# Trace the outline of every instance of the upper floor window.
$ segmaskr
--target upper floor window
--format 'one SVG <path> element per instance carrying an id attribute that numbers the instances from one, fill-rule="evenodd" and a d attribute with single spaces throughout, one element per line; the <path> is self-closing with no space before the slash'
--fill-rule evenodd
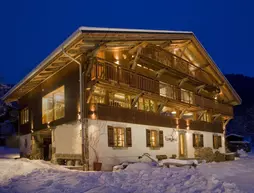
<path id="1" fill-rule="evenodd" d="M 132 145 L 131 128 L 127 127 L 128 128 L 118 127 L 108 126 L 108 146 L 111 147 L 131 147 Z"/>
<path id="2" fill-rule="evenodd" d="M 196 147 L 194 148 L 199 147 L 204 147 L 204 143 L 203 134 L 193 134 L 193 147 Z"/>
<path id="3" fill-rule="evenodd" d="M 64 86 L 63 86 L 59 88 L 50 93 L 43 97 L 42 102 L 42 122 L 43 124 L 46 123 L 62 118 L 65 116 L 65 91 Z"/>
<path id="4" fill-rule="evenodd" d="M 155 101 L 141 97 L 140 97 L 138 101 L 138 108 L 139 110 L 150 111 L 154 112 L 156 111 L 155 102 Z"/>
<path id="5" fill-rule="evenodd" d="M 209 115 L 206 111 L 201 118 L 200 120 L 202 121 L 209 122 Z"/>
<path id="6" fill-rule="evenodd" d="M 22 109 L 20 114 L 21 118 L 20 116 L 21 124 L 23 124 L 30 122 L 29 121 L 29 109 L 27 108 L 23 108 L 25 109 Z"/>
<path id="7" fill-rule="evenodd" d="M 93 94 L 91 98 L 91 103 L 100 103 L 104 104 L 105 102 L 105 96 L 106 92 L 105 89 L 100 88 L 102 87 L 95 87 L 95 91 L 94 89 Z"/>
<path id="8" fill-rule="evenodd" d="M 220 149 L 218 148 L 222 147 L 222 141 L 221 136 L 217 135 L 213 135 L 213 148 L 216 149 Z"/>
<path id="9" fill-rule="evenodd" d="M 193 97 L 193 92 L 183 89 L 181 89 L 181 101 L 186 103 L 193 104 L 193 100 L 194 96 Z"/>
<path id="10" fill-rule="evenodd" d="M 160 95 L 171 99 L 175 99 L 177 98 L 176 95 L 176 91 L 174 86 L 172 85 L 171 85 L 160 83 Z"/>
<path id="11" fill-rule="evenodd" d="M 110 93 L 109 96 L 109 103 L 111 106 L 122 107 L 126 108 L 130 108 L 131 105 L 130 100 L 130 96 L 126 94 L 122 93 Z"/>

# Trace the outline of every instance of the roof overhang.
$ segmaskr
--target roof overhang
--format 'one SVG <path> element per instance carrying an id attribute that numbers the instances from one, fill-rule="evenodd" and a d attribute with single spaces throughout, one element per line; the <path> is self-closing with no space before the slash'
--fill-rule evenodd
<path id="1" fill-rule="evenodd" d="M 81 27 L 76 31 L 57 48 L 44 60 L 26 76 L 8 92 L 2 97 L 3 100 L 8 101 L 13 101 L 17 100 L 23 96 L 59 71 L 67 65 L 72 62 L 70 58 L 66 57 L 61 50 L 64 48 L 66 52 L 76 59 L 80 59 L 81 55 L 93 50 L 97 46 L 103 43 L 114 46 L 114 42 L 121 46 L 121 41 L 127 46 L 133 46 L 132 43 L 134 42 L 151 41 L 158 41 L 187 40 L 191 40 L 199 49 L 209 62 L 211 67 L 224 84 L 223 85 L 232 95 L 234 99 L 234 105 L 240 104 L 241 100 L 239 96 L 230 84 L 209 55 L 193 33 L 191 32 L 177 31 L 155 30 L 127 29 L 106 28 L 86 27 Z"/>

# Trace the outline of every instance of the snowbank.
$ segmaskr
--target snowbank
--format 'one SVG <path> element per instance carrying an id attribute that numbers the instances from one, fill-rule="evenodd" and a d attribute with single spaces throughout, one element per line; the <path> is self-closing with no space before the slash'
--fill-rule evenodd
<path id="1" fill-rule="evenodd" d="M 237 150 L 237 155 L 238 153 L 239 157 L 244 158 L 242 157 L 247 157 L 248 155 L 247 151 L 246 153 L 242 148 L 241 150 Z"/>
<path id="2" fill-rule="evenodd" d="M 44 161 L 33 161 L 25 159 L 13 160 L 0 160 L 0 192 L 8 193 L 15 192 L 24 192 L 28 193 L 37 192 L 50 192 L 58 193 L 67 192 L 110 193 L 130 193 L 134 192 L 138 193 L 183 192 L 229 192 L 231 193 L 240 192 L 236 184 L 221 179 L 217 176 L 211 173 L 210 175 L 203 175 L 200 169 L 172 168 L 166 168 L 154 167 L 150 164 L 144 163 L 131 164 L 125 170 L 118 172 L 89 172 L 73 171 L 65 169 L 59 166 L 56 166 Z M 203 164 L 204 170 L 211 166 L 217 166 L 218 164 L 207 165 Z M 241 167 L 245 167 L 244 163 Z M 223 166 L 221 170 L 226 166 Z"/>

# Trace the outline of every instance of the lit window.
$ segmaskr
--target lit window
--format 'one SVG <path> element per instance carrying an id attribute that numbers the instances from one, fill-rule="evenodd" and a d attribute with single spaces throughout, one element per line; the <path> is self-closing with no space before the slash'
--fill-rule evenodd
<path id="1" fill-rule="evenodd" d="M 193 147 L 197 148 L 198 147 L 203 147 L 204 146 L 203 143 L 204 145 L 203 138 L 203 134 L 193 134 Z"/>
<path id="2" fill-rule="evenodd" d="M 181 101 L 185 103 L 192 104 L 193 104 L 193 92 L 185 90 L 186 89 L 181 89 Z"/>
<path id="3" fill-rule="evenodd" d="M 114 146 L 117 147 L 124 147 L 125 145 L 125 135 L 124 128 L 114 128 Z"/>
<path id="4" fill-rule="evenodd" d="M 213 135 L 213 148 L 216 149 L 220 149 L 218 148 L 222 147 L 222 141 L 221 136 L 217 135 Z"/>
<path id="5" fill-rule="evenodd" d="M 109 96 L 109 104 L 112 106 L 127 108 L 130 108 L 131 105 L 130 100 L 130 96 L 122 93 L 110 93 Z"/>
<path id="6" fill-rule="evenodd" d="M 160 83 L 160 95 L 171 99 L 175 99 L 177 98 L 176 95 L 175 87 L 172 85 L 171 85 Z"/>
<path id="7" fill-rule="evenodd" d="M 54 121 L 64 117 L 65 115 L 65 105 L 64 86 L 61 87 L 43 97 L 42 102 L 42 124 Z"/>
<path id="8" fill-rule="evenodd" d="M 138 101 L 138 109 L 141 110 L 149 111 L 154 112 L 156 111 L 155 104 L 156 103 L 152 100 L 143 98 L 144 97 L 140 97 Z"/>
<path id="9" fill-rule="evenodd" d="M 204 113 L 200 120 L 202 121 L 209 122 L 209 114 L 208 113 Z"/>
<path id="10" fill-rule="evenodd" d="M 29 122 L 29 109 L 27 108 L 25 108 L 21 110 L 21 115 L 20 113 L 21 119 L 21 124 L 24 124 Z"/>
<path id="11" fill-rule="evenodd" d="M 104 104 L 105 102 L 105 93 L 106 95 L 105 89 L 103 89 L 99 87 L 95 87 L 94 91 L 93 92 L 93 96 L 91 97 L 91 101 L 89 102 L 94 103 L 99 103 Z"/>
<path id="12" fill-rule="evenodd" d="M 108 126 L 108 146 L 111 147 L 131 147 L 132 145 L 131 128 L 129 127 L 125 128 L 121 127 L 116 127 Z"/>
<path id="13" fill-rule="evenodd" d="M 150 141 L 151 147 L 154 147 L 158 146 L 158 138 L 157 140 L 158 136 L 158 131 L 154 130 L 151 130 Z"/>
<path id="14" fill-rule="evenodd" d="M 163 131 L 161 130 L 151 130 L 147 129 L 146 132 L 146 137 L 147 147 L 153 147 L 151 148 L 158 147 L 163 147 L 164 145 Z"/>

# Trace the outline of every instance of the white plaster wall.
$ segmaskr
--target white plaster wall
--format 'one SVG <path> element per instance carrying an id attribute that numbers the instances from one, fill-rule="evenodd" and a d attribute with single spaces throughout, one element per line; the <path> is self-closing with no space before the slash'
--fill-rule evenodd
<path id="1" fill-rule="evenodd" d="M 196 133 L 203 134 L 204 140 L 204 147 L 211 147 L 215 153 L 215 151 L 218 151 L 222 153 L 225 153 L 225 142 L 224 135 L 220 133 L 204 132 L 198 131 L 188 130 L 186 134 L 187 148 L 187 154 L 188 158 L 194 158 L 195 147 L 194 149 L 193 144 L 192 136 L 193 138 L 193 133 Z M 222 147 L 218 149 L 213 149 L 213 135 L 215 134 L 220 135 L 222 138 Z"/>
<path id="2" fill-rule="evenodd" d="M 99 140 L 96 148 L 99 155 L 99 161 L 102 162 L 102 170 L 112 170 L 112 166 L 120 163 L 126 161 L 139 161 L 137 157 L 144 153 L 148 153 L 154 156 L 159 155 L 163 155 L 172 156 L 172 154 L 178 155 L 178 140 L 174 142 L 166 141 L 164 136 L 168 136 L 172 134 L 173 129 L 169 128 L 153 126 L 142 125 L 126 123 L 108 121 L 94 120 L 89 120 L 89 135 L 91 136 L 96 135 L 94 136 L 99 136 Z M 108 147 L 108 140 L 107 127 L 108 125 L 122 127 L 126 128 L 127 127 L 131 127 L 132 135 L 132 147 L 118 149 L 110 147 Z M 163 130 L 164 138 L 164 147 L 154 150 L 146 146 L 146 129 L 156 129 Z M 94 153 L 90 147 L 90 168 L 94 160 Z"/>
<path id="3" fill-rule="evenodd" d="M 67 154 L 81 154 L 81 128 L 80 123 L 76 122 L 75 123 L 67 124 L 60 125 L 55 128 L 52 132 L 52 146 L 55 147 L 56 147 L 56 153 Z"/>
<path id="4" fill-rule="evenodd" d="M 31 134 L 27 134 L 25 135 L 21 135 L 19 141 L 20 152 L 24 154 L 22 155 L 29 155 L 31 154 L 32 142 L 31 138 Z M 27 147 L 25 147 L 25 140 L 27 140 Z"/>

